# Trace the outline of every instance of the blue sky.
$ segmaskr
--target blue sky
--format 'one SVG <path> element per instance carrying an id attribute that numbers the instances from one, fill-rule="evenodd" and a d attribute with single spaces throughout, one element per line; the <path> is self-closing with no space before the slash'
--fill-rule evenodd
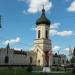
<path id="1" fill-rule="evenodd" d="M 72 49 L 75 45 L 75 0 L 0 0 L 0 14 L 2 17 L 2 28 L 0 30 L 0 47 L 6 47 L 6 45 L 9 41 L 11 48 L 12 48 L 28 50 L 33 46 L 33 42 L 35 38 L 35 30 L 36 24 L 35 24 L 37 19 L 39 18 L 41 13 L 40 11 L 43 5 L 43 3 L 46 10 L 46 16 L 47 16 L 49 20 L 50 18 L 51 23 L 50 38 L 52 42 L 52 46 L 54 50 L 52 51 L 57 52 L 59 49 L 60 53 L 68 54 L 69 48 L 70 47 L 72 47 Z"/>

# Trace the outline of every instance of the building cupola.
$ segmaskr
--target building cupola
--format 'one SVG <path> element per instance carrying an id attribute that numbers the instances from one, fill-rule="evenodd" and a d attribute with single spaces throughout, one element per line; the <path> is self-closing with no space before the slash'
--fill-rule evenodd
<path id="1" fill-rule="evenodd" d="M 50 25 L 50 20 L 48 20 L 45 14 L 45 9 L 43 7 L 41 16 L 38 20 L 37 18 L 36 25 L 43 24 Z"/>
<path id="2" fill-rule="evenodd" d="M 9 43 L 8 43 L 6 48 L 9 49 L 10 49 L 10 47 Z"/>

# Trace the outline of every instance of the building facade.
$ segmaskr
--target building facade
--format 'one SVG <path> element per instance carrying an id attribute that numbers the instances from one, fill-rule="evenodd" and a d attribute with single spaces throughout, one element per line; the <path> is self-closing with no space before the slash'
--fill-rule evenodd
<path id="1" fill-rule="evenodd" d="M 66 65 L 66 60 L 67 62 L 66 55 L 62 54 L 58 54 L 56 53 L 54 54 L 53 55 L 53 63 L 51 63 L 55 66 L 59 65 L 62 66 Z"/>
<path id="2" fill-rule="evenodd" d="M 0 48 L 0 65 L 36 65 L 36 66 L 43 66 L 43 63 L 44 61 L 43 61 L 44 56 L 43 56 L 44 53 L 43 53 L 43 51 L 40 50 L 37 50 L 37 52 L 36 51 L 23 51 L 23 50 L 18 51 L 18 50 L 12 49 L 10 48 L 9 43 L 6 48 Z M 56 53 L 52 55 L 53 56 L 52 59 L 50 61 L 51 62 L 50 67 L 51 65 L 54 65 L 54 66 L 60 65 L 63 66 L 66 65 L 66 55 L 63 54 L 60 54 L 59 55 Z M 39 60 L 38 59 L 39 59 Z M 38 61 L 37 60 L 38 60 Z M 41 61 L 41 62 L 40 62 Z"/>
<path id="3" fill-rule="evenodd" d="M 29 52 L 23 51 L 22 50 L 20 51 L 12 49 L 10 49 L 9 43 L 6 48 L 0 48 L 0 65 L 29 65 L 30 63 L 30 57 L 29 54 L 28 56 Z"/>

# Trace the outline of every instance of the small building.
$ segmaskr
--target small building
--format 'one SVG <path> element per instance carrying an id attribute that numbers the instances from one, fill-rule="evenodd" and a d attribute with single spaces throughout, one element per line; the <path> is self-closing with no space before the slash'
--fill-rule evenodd
<path id="1" fill-rule="evenodd" d="M 30 63 L 30 59 L 29 52 L 21 50 L 21 51 L 16 50 L 12 49 L 10 49 L 9 43 L 6 48 L 0 48 L 0 65 L 29 65 Z"/>
<path id="2" fill-rule="evenodd" d="M 56 52 L 53 56 L 53 65 L 57 65 L 64 66 L 66 63 L 66 55 L 62 54 L 59 54 L 59 56 Z"/>

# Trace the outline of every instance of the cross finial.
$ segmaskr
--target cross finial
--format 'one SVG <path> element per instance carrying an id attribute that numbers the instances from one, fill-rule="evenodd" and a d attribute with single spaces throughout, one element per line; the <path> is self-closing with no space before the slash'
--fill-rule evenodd
<path id="1" fill-rule="evenodd" d="M 43 5 L 43 10 L 44 8 L 44 3 Z"/>

